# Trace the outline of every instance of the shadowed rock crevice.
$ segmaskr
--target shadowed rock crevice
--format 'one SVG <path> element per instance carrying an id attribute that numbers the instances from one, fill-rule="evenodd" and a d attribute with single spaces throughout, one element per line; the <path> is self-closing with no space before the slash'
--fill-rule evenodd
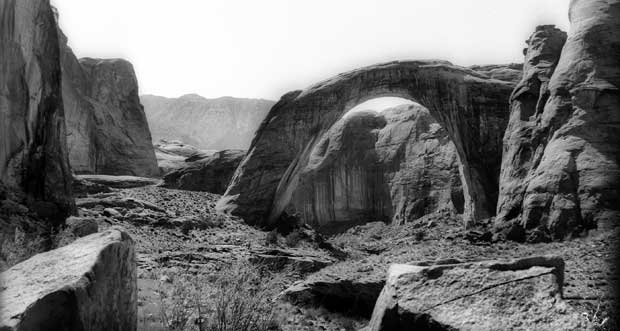
<path id="1" fill-rule="evenodd" d="M 501 136 L 507 123 L 508 111 L 507 101 L 513 86 L 512 82 L 493 80 L 486 75 L 472 70 L 437 61 L 410 61 L 406 62 L 394 62 L 367 67 L 339 75 L 307 89 L 288 93 L 275 105 L 261 125 L 246 157 L 238 169 L 225 195 L 218 205 L 219 209 L 241 216 L 251 224 L 274 226 L 290 201 L 313 152 L 321 139 L 346 112 L 354 106 L 370 99 L 387 96 L 403 98 L 417 102 L 428 109 L 430 113 L 445 130 L 454 144 L 461 166 L 462 183 L 464 199 L 463 210 L 468 223 L 494 215 L 501 150 Z"/>

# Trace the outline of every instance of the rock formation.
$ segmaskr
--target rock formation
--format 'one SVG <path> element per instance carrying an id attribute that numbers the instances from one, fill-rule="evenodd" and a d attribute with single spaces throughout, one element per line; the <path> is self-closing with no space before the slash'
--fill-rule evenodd
<path id="1" fill-rule="evenodd" d="M 299 181 L 285 210 L 286 215 L 294 216 L 324 232 L 336 232 L 354 225 L 375 220 L 398 223 L 410 221 L 440 209 L 455 208 L 462 213 L 463 201 L 456 151 L 447 134 L 423 107 L 411 105 L 404 105 L 383 111 L 380 115 L 371 111 L 348 114 L 332 126 L 309 154 L 306 167 L 300 172 Z"/>
<path id="2" fill-rule="evenodd" d="M 469 67 L 469 68 L 487 76 L 490 78 L 495 79 L 517 83 L 521 80 L 522 76 L 523 66 L 522 64 L 511 63 L 513 64 L 501 65 L 476 65 Z"/>
<path id="3" fill-rule="evenodd" d="M 281 214 L 289 204 L 311 153 L 322 143 L 321 139 L 348 110 L 369 99 L 387 96 L 403 97 L 417 102 L 428 109 L 430 113 L 446 131 L 456 147 L 461 166 L 465 218 L 468 223 L 494 215 L 497 196 L 497 181 L 501 159 L 501 140 L 509 114 L 507 101 L 514 83 L 490 78 L 473 70 L 438 61 L 408 61 L 381 64 L 355 70 L 317 84 L 304 91 L 296 91 L 286 94 L 272 109 L 261 125 L 245 158 L 238 169 L 225 195 L 218 204 L 218 208 L 242 217 L 251 224 L 274 225 L 285 215 Z"/>
<path id="4" fill-rule="evenodd" d="M 223 194 L 226 190 L 235 171 L 245 155 L 245 151 L 241 150 L 224 150 L 209 154 L 196 154 L 185 159 L 184 164 L 178 168 L 167 173 L 164 177 L 164 187 L 178 189 L 196 191 L 203 191 L 218 194 Z"/>
<path id="5" fill-rule="evenodd" d="M 218 151 L 212 150 L 201 150 L 191 145 L 189 145 L 177 140 L 170 141 L 162 139 L 154 145 L 155 149 L 155 153 L 161 175 L 165 175 L 170 172 L 187 166 L 185 160 L 190 157 L 199 158 L 203 158 L 212 155 Z"/>
<path id="6" fill-rule="evenodd" d="M 0 330 L 137 330 L 137 270 L 133 240 L 125 233 L 116 229 L 111 229 L 104 232 L 94 234 L 78 239 L 71 244 L 55 250 L 39 254 L 11 268 L 0 275 L 1 288 L 0 297 Z"/>
<path id="7" fill-rule="evenodd" d="M 572 0 L 570 8 L 571 33 L 563 46 L 565 34 L 551 27 L 539 27 L 529 41 L 523 79 L 511 97 L 511 118 L 504 140 L 504 150 L 496 224 L 497 230 L 510 239 L 534 241 L 565 238 L 591 228 L 607 229 L 616 225 L 620 215 L 620 110 L 620 56 L 620 0 Z"/>
<path id="8" fill-rule="evenodd" d="M 67 157 L 63 103 L 61 96 L 61 79 L 60 56 L 58 44 L 59 40 L 54 15 L 48 1 L 22 0 L 5 0 L 0 2 L 0 87 L 0 185 L 13 194 L 25 193 L 22 202 L 41 217 L 59 223 L 71 212 L 73 203 L 71 196 L 71 175 Z M 3 193 L 0 200 L 8 197 Z"/>
<path id="9" fill-rule="evenodd" d="M 131 63 L 120 59 L 110 59 L 106 60 L 89 58 L 77 59 L 67 44 L 67 38 L 63 36 L 61 41 L 62 57 L 62 93 L 66 111 L 67 140 L 70 162 L 74 172 L 80 174 L 128 175 L 150 177 L 159 175 L 146 116 L 139 100 L 137 79 Z"/>
<path id="10" fill-rule="evenodd" d="M 154 140 L 179 140 L 202 149 L 220 150 L 229 149 L 242 149 L 247 150 L 258 127 L 274 103 L 273 101 L 258 99 L 248 99 L 228 97 L 223 97 L 215 99 L 207 99 L 194 94 L 173 98 L 166 98 L 158 96 L 148 95 L 141 96 L 141 101 L 144 107 Z"/>
<path id="11" fill-rule="evenodd" d="M 533 257 L 511 261 L 491 261 L 471 263 L 463 263 L 407 265 L 399 264 L 393 265 L 389 270 L 385 286 L 376 303 L 367 331 L 394 330 L 509 330 L 517 329 L 538 330 L 581 330 L 586 328 L 585 319 L 562 300 L 562 285 L 564 274 L 564 261 L 557 257 Z"/>

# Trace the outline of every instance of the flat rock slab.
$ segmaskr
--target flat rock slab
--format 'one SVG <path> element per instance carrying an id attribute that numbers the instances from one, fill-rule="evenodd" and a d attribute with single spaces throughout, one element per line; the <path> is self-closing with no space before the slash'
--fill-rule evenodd
<path id="1" fill-rule="evenodd" d="M 385 285 L 376 303 L 367 331 L 392 330 L 412 330 L 416 329 L 433 330 L 582 330 L 586 328 L 585 320 L 561 299 L 564 264 L 562 258 L 546 256 L 506 261 L 492 261 L 465 263 L 424 265 L 395 264 L 390 267 Z"/>
<path id="2" fill-rule="evenodd" d="M 83 180 L 91 182 L 97 184 L 104 185 L 113 188 L 120 188 L 118 189 L 141 187 L 161 184 L 162 180 L 154 178 L 150 178 L 131 176 L 123 176 L 101 175 L 77 175 L 74 177 L 79 180 Z"/>
<path id="3" fill-rule="evenodd" d="M 314 272 L 334 263 L 334 259 L 326 257 L 317 256 L 311 253 L 300 250 L 266 249 L 259 249 L 251 251 L 251 256 L 249 260 L 251 263 L 268 266 L 273 269 L 280 270 L 289 267 L 299 272 L 306 273 Z"/>
<path id="4" fill-rule="evenodd" d="M 37 255 L 13 267 L 0 275 L 0 330 L 137 330 L 137 274 L 134 242 L 128 234 L 116 228 L 105 231 L 81 238 L 67 246 Z"/>

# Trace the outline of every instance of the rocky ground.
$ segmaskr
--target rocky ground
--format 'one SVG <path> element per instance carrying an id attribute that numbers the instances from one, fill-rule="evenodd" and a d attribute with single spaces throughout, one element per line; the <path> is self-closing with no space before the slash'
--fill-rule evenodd
<path id="1" fill-rule="evenodd" d="M 593 234 L 588 238 L 559 243 L 522 244 L 511 242 L 491 243 L 490 234 L 482 229 L 463 231 L 461 218 L 448 212 L 439 213 L 399 226 L 390 226 L 377 222 L 355 227 L 343 233 L 324 240 L 309 229 L 303 229 L 287 236 L 262 231 L 244 224 L 241 219 L 218 213 L 213 209 L 219 196 L 214 194 L 167 189 L 154 186 L 116 189 L 77 198 L 80 217 L 96 220 L 100 230 L 113 226 L 122 226 L 135 239 L 138 263 L 139 305 L 141 329 L 163 329 L 159 320 L 162 303 L 161 293 L 172 287 L 179 277 L 185 275 L 207 275 L 217 273 L 237 261 L 268 266 L 277 279 L 277 293 L 293 285 L 308 285 L 315 300 L 298 300 L 286 295 L 281 295 L 297 305 L 278 299 L 278 318 L 284 330 L 357 330 L 367 323 L 374 299 L 382 287 L 389 264 L 424 260 L 453 259 L 467 261 L 551 254 L 559 255 L 566 261 L 564 297 L 588 318 L 600 323 L 607 317 L 606 328 L 613 329 L 612 303 L 618 279 L 613 260 L 618 241 L 618 233 Z"/>

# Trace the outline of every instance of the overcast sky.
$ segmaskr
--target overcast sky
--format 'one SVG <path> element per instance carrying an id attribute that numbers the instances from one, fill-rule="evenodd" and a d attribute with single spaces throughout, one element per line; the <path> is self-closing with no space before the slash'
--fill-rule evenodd
<path id="1" fill-rule="evenodd" d="M 137 73 L 141 94 L 153 94 L 171 97 L 195 93 L 211 98 L 225 96 L 277 99 L 285 92 L 302 88 L 341 72 L 380 62 L 403 59 L 445 59 L 460 65 L 522 62 L 524 42 L 538 24 L 555 24 L 564 30 L 568 29 L 568 0 L 220 0 L 51 0 L 60 12 L 60 25 L 69 38 L 69 43 L 78 57 L 121 57 L 131 61 Z"/>

